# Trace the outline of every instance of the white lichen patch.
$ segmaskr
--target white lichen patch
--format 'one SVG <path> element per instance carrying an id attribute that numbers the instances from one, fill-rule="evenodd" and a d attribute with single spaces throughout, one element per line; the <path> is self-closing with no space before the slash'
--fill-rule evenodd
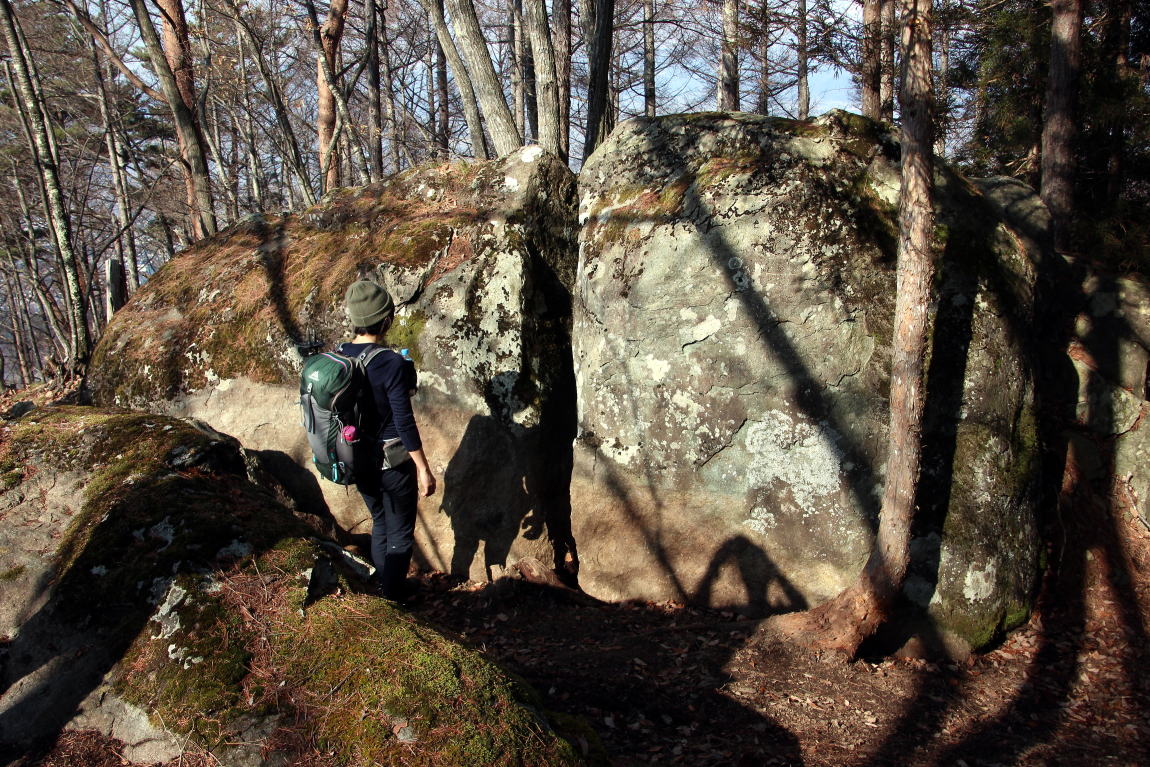
<path id="1" fill-rule="evenodd" d="M 842 455 L 837 445 L 837 434 L 827 425 L 792 419 L 786 412 L 770 411 L 764 415 L 763 420 L 748 422 L 744 428 L 747 457 L 745 479 L 748 489 L 766 487 L 778 482 L 790 488 L 795 503 L 809 515 L 816 507 L 823 507 L 828 499 L 837 495 L 841 486 Z"/>
<path id="2" fill-rule="evenodd" d="M 151 637 L 155 639 L 165 639 L 171 637 L 180 627 L 180 620 L 176 609 L 184 600 L 187 595 L 187 591 L 178 585 L 172 584 L 166 594 L 163 601 L 152 616 L 151 620 L 159 624 L 159 632 Z"/>
<path id="3" fill-rule="evenodd" d="M 763 535 L 769 534 L 767 532 L 777 526 L 777 520 L 774 514 L 761 507 L 756 507 L 751 510 L 749 518 L 743 521 L 743 525 Z"/>
<path id="4" fill-rule="evenodd" d="M 980 602 L 994 595 L 997 575 L 996 563 L 992 558 L 981 568 L 972 566 L 965 574 L 963 586 L 963 597 L 970 602 Z"/>
<path id="5" fill-rule="evenodd" d="M 169 517 L 166 517 L 148 530 L 148 536 L 162 540 L 164 543 L 160 550 L 167 548 L 173 542 L 175 534 L 175 529 L 171 522 Z"/>
<path id="6" fill-rule="evenodd" d="M 665 360 L 659 359 L 649 354 L 644 361 L 647 372 L 652 382 L 660 382 L 664 380 L 670 370 L 671 366 L 669 362 Z"/>

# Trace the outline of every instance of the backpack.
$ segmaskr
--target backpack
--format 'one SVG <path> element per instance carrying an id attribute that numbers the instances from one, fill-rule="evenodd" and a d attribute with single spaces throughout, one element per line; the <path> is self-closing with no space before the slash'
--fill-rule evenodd
<path id="1" fill-rule="evenodd" d="M 358 440 L 360 423 L 360 400 L 367 388 L 366 365 L 386 348 L 381 346 L 371 346 L 354 358 L 334 351 L 317 354 L 307 358 L 304 362 L 300 380 L 300 401 L 302 421 L 313 456 L 313 460 L 322 477 L 339 485 L 352 485 L 355 481 L 355 444 Z"/>

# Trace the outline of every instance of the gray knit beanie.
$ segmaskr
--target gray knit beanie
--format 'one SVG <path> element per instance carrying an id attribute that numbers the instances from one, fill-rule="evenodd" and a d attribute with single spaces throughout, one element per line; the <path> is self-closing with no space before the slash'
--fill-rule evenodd
<path id="1" fill-rule="evenodd" d="M 391 297 L 383 287 L 373 282 L 360 280 L 351 284 L 347 290 L 345 298 L 346 309 L 349 319 L 354 327 L 366 328 L 392 316 L 394 309 L 394 305 Z"/>

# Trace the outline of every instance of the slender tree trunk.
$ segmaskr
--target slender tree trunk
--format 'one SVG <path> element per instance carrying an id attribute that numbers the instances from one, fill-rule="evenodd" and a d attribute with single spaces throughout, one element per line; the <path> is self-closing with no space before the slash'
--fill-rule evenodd
<path id="1" fill-rule="evenodd" d="M 644 115 L 649 118 L 653 118 L 657 115 L 655 74 L 656 66 L 656 57 L 654 33 L 654 17 L 655 13 L 654 0 L 643 0 L 644 66 L 643 78 L 644 90 Z"/>
<path id="2" fill-rule="evenodd" d="M 266 88 L 286 150 L 286 158 L 297 180 L 297 188 L 302 195 L 306 205 L 313 205 L 317 199 L 308 172 L 301 147 L 291 122 L 291 117 L 282 88 L 273 73 L 262 52 L 263 47 L 242 14 L 235 0 L 227 0 L 237 27 L 237 31 L 247 42 L 252 51 L 253 57 Z"/>
<path id="3" fill-rule="evenodd" d="M 807 17 L 807 0 L 798 0 L 798 15 L 796 27 L 797 86 L 797 97 L 796 116 L 800 121 L 809 119 L 810 103 L 809 66 L 809 47 Z"/>
<path id="4" fill-rule="evenodd" d="M 925 371 L 934 262 L 932 240 L 934 225 L 933 206 L 931 0 L 903 0 L 903 62 L 900 94 L 902 163 L 899 214 L 899 233 L 890 397 L 890 419 L 885 482 L 876 541 L 859 581 L 812 611 L 785 615 L 773 622 L 776 630 L 806 644 L 855 656 L 860 645 L 887 619 L 907 573 L 910 556 L 909 544 L 921 464 Z"/>
<path id="5" fill-rule="evenodd" d="M 446 23 L 444 12 L 444 0 L 420 0 L 433 20 L 438 41 L 445 55 L 459 91 L 474 157 L 481 159 L 490 159 L 490 154 L 483 130 L 481 117 L 471 77 L 459 54 Z"/>
<path id="6" fill-rule="evenodd" d="M 614 0 L 585 0 L 584 7 L 585 26 L 588 45 L 589 74 L 587 124 L 583 155 L 584 163 L 594 150 L 608 135 L 613 124 L 612 114 L 609 108 L 614 22 Z"/>
<path id="7" fill-rule="evenodd" d="M 570 153 L 571 64 L 572 35 L 571 12 L 571 0 L 553 0 L 553 19 L 555 66 L 558 91 L 558 99 L 560 142 L 560 157 L 567 163 Z"/>
<path id="8" fill-rule="evenodd" d="M 524 67 L 525 57 L 521 18 L 521 0 L 511 0 L 508 6 L 508 37 L 511 42 L 511 68 L 510 73 L 512 97 L 512 106 L 516 127 L 520 134 L 526 139 L 528 134 L 526 129 L 525 110 L 525 76 Z"/>
<path id="9" fill-rule="evenodd" d="M 489 127 L 493 145 L 498 155 L 506 155 L 522 146 L 522 134 L 517 127 L 508 108 L 471 0 L 448 0 L 447 4 L 453 20 L 457 36 L 468 70 L 472 76 L 478 102 Z"/>
<path id="10" fill-rule="evenodd" d="M 133 293 L 140 283 L 138 256 L 130 212 L 131 206 L 122 160 L 118 126 L 112 115 L 112 109 L 97 46 L 91 41 L 91 56 L 94 76 L 99 92 L 99 109 L 105 129 L 105 140 L 116 203 L 115 218 L 120 231 L 116 239 L 116 248 L 126 271 L 129 286 Z"/>
<path id="11" fill-rule="evenodd" d="M 443 157 L 448 157 L 450 153 L 450 132 L 451 134 L 448 83 L 448 68 L 445 48 L 437 41 L 433 41 L 436 54 L 436 80 L 438 115 L 438 137 L 440 149 Z"/>
<path id="12" fill-rule="evenodd" d="M 1112 0 L 1105 32 L 1103 36 L 1103 56 L 1108 65 L 1111 80 L 1117 85 L 1123 84 L 1132 79 L 1133 75 L 1128 56 L 1131 31 L 1132 13 L 1130 0 Z M 1100 198 L 1105 209 L 1112 209 L 1118 202 L 1125 184 L 1125 169 L 1126 135 L 1128 130 L 1129 116 L 1127 110 L 1113 110 L 1113 114 L 1107 120 L 1107 133 L 1108 147 L 1105 166 L 1100 174 L 1105 180 L 1105 188 Z"/>
<path id="13" fill-rule="evenodd" d="M 1041 196 L 1051 213 L 1054 233 L 1055 249 L 1066 253 L 1071 247 L 1071 224 L 1074 211 L 1073 182 L 1075 167 L 1073 144 L 1076 132 L 1075 122 L 1083 14 L 1082 0 L 1052 0 L 1053 16 L 1050 61 L 1041 149 Z"/>
<path id="14" fill-rule="evenodd" d="M 317 72 L 316 79 L 318 95 L 317 124 L 320 164 L 323 169 L 323 191 L 327 192 L 340 186 L 340 167 L 335 133 L 337 118 L 337 110 L 333 84 L 329 83 L 328 71 L 335 72 L 337 53 L 345 27 L 348 0 L 332 0 L 329 6 L 328 17 L 319 27 L 320 49 L 317 56 Z"/>
<path id="15" fill-rule="evenodd" d="M 368 134 L 370 178 L 372 182 L 377 182 L 384 177 L 383 162 L 382 129 L 383 119 L 382 111 L 379 46 L 379 14 L 374 0 L 367 0 L 366 5 L 367 25 L 365 35 L 365 44 L 367 48 L 367 59 L 366 63 L 368 94 Z"/>
<path id="16" fill-rule="evenodd" d="M 896 17 L 897 0 L 881 0 L 881 53 L 879 94 L 881 120 L 893 124 L 894 116 L 896 60 L 896 54 L 898 31 Z"/>
<path id="17" fill-rule="evenodd" d="M 770 26 L 764 17 L 764 30 L 758 42 L 759 48 L 758 95 L 755 109 L 759 114 L 770 115 L 771 85 L 770 46 Z"/>
<path id="18" fill-rule="evenodd" d="M 185 101 L 180 85 L 169 63 L 148 11 L 145 0 L 131 0 L 136 19 L 154 71 L 160 83 L 163 95 L 172 113 L 184 171 L 188 180 L 190 220 L 193 237 L 197 239 L 216 233 L 217 228 L 205 147 L 194 112 L 188 103 L 195 105 L 194 96 L 190 102 Z M 168 0 L 178 6 L 180 2 Z M 189 73 L 181 75 L 186 79 Z"/>
<path id="19" fill-rule="evenodd" d="M 536 75 L 535 79 L 538 113 L 539 143 L 543 148 L 557 156 L 561 156 L 558 94 L 554 53 L 544 0 L 524 0 L 524 21 L 530 39 Z"/>
<path id="20" fill-rule="evenodd" d="M 941 157 L 946 155 L 946 147 L 949 118 L 949 81 L 948 77 L 950 60 L 949 56 L 951 39 L 949 30 L 945 29 L 940 32 L 937 58 L 938 66 L 936 79 L 937 87 L 935 98 L 936 108 L 934 153 Z"/>
<path id="21" fill-rule="evenodd" d="M 881 0 L 863 0 L 863 26 L 862 59 L 860 63 L 860 78 L 861 108 L 863 115 L 875 120 L 881 120 L 881 39 Z"/>
<path id="22" fill-rule="evenodd" d="M 394 72 L 391 55 L 391 46 L 387 34 L 388 6 L 386 0 L 372 0 L 376 3 L 380 16 L 380 50 L 381 64 L 383 68 L 384 104 L 387 122 L 390 130 L 390 140 L 393 168 L 395 172 L 399 172 L 403 167 L 402 161 L 400 131 L 393 82 Z"/>
<path id="23" fill-rule="evenodd" d="M 720 111 L 738 111 L 740 106 L 738 53 L 739 45 L 739 0 L 723 0 L 722 13 L 723 34 L 719 66 L 716 104 Z"/>
<path id="24" fill-rule="evenodd" d="M 427 102 L 428 107 L 426 129 L 428 137 L 428 155 L 435 158 L 441 157 L 437 117 L 438 108 L 437 99 L 438 93 L 435 68 L 436 55 L 435 51 L 436 45 L 433 35 L 430 14 L 425 14 L 425 22 L 427 30 L 426 59 L 425 63 L 427 80 L 426 79 Z"/>
<path id="25" fill-rule="evenodd" d="M 62 274 L 70 303 L 72 348 L 72 372 L 82 374 L 90 356 L 91 340 L 82 297 L 79 262 L 73 249 L 69 218 L 63 196 L 56 161 L 51 150 L 48 125 L 45 119 L 46 112 L 35 72 L 27 50 L 20 42 L 15 15 L 9 0 L 0 0 L 0 25 L 8 47 L 23 112 L 31 130 L 38 171 L 42 178 L 46 197 L 46 208 L 62 267 Z"/>

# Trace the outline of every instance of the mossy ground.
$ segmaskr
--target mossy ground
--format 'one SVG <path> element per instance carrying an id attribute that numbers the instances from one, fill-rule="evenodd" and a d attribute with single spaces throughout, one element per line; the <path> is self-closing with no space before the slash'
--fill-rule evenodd
<path id="1" fill-rule="evenodd" d="M 150 713 L 153 720 L 206 749 L 224 748 L 250 737 L 245 728 L 262 719 L 273 722 L 272 745 L 292 742 L 299 756 L 324 754 L 324 764 L 537 765 L 578 763 L 575 750 L 548 726 L 534 693 L 488 661 L 378 599 L 355 593 L 355 578 L 343 573 L 327 592 L 309 594 L 309 575 L 325 556 L 303 525 L 266 490 L 248 481 L 237 444 L 179 420 L 126 411 L 76 407 L 39 408 L 11 425 L 0 449 L 0 464 L 39 466 L 42 472 L 87 472 L 82 506 L 61 538 L 55 560 L 51 610 L 40 611 L 86 627 L 110 643 L 108 651 L 121 658 L 110 675 L 118 692 Z"/>

